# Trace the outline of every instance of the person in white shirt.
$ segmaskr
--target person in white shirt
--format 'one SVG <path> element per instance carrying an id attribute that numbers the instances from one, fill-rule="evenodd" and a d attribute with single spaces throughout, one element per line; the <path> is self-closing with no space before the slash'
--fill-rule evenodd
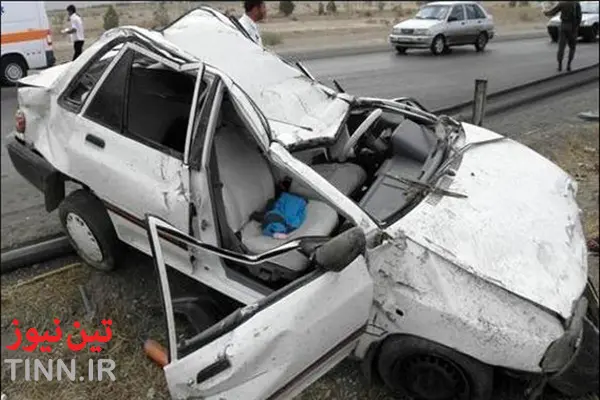
<path id="1" fill-rule="evenodd" d="M 71 28 L 67 28 L 62 31 L 63 34 L 70 34 L 72 43 L 74 47 L 74 51 L 73 60 L 77 59 L 82 52 L 84 43 L 84 32 L 83 23 L 81 17 L 76 13 L 76 9 L 74 5 L 70 5 L 66 8 L 69 15 L 69 20 L 71 24 Z"/>
<path id="2" fill-rule="evenodd" d="M 264 1 L 244 1 L 245 14 L 238 20 L 242 26 L 248 33 L 253 41 L 261 46 L 262 46 L 262 41 L 258 27 L 256 23 L 266 18 L 267 13 L 266 6 Z"/>

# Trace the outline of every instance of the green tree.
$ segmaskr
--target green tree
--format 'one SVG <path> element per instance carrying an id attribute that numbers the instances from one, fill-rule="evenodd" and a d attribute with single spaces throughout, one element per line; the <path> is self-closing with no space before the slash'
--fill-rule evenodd
<path id="1" fill-rule="evenodd" d="M 279 10 L 283 15 L 288 16 L 292 14 L 294 10 L 295 6 L 293 2 L 294 1 L 285 0 L 283 0 L 279 2 Z"/>
<path id="2" fill-rule="evenodd" d="M 154 21 L 159 27 L 163 27 L 169 24 L 170 20 L 170 18 L 167 10 L 164 1 L 160 1 L 162 2 L 158 2 L 158 5 L 153 14 L 154 20 Z"/>
<path id="3" fill-rule="evenodd" d="M 334 1 L 332 0 L 328 1 L 326 8 L 328 14 L 336 14 L 337 12 L 337 7 Z"/>
<path id="4" fill-rule="evenodd" d="M 116 27 L 119 26 L 119 16 L 115 9 L 111 4 L 106 11 L 103 17 L 103 26 L 105 30 L 108 30 Z"/>

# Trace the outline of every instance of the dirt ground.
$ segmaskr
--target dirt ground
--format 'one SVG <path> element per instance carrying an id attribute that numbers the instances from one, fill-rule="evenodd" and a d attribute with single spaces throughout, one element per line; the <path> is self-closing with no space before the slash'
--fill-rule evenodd
<path id="1" fill-rule="evenodd" d="M 278 10 L 279 1 L 269 1 L 268 6 L 268 18 L 260 26 L 264 44 L 276 50 L 335 46 L 347 44 L 350 34 L 354 43 L 385 42 L 388 33 L 393 25 L 414 15 L 418 9 L 417 2 L 405 1 L 359 1 L 337 2 L 337 13 L 318 14 L 319 2 L 295 1 L 294 12 L 286 18 Z M 530 6 L 510 8 L 507 2 L 492 2 L 485 3 L 486 10 L 492 14 L 499 33 L 544 29 L 548 20 L 537 6 Z M 118 4 L 114 7 L 119 15 L 119 25 L 135 25 L 150 28 L 160 25 L 155 14 L 159 6 L 158 2 L 149 4 Z M 67 26 L 66 11 L 49 11 L 49 17 L 52 25 L 54 48 L 58 62 L 68 61 L 72 54 L 72 46 L 67 36 L 61 34 L 60 30 Z M 86 37 L 86 48 L 104 32 L 103 17 L 108 7 L 103 5 L 81 9 L 77 12 L 83 17 Z M 181 1 L 179 2 L 164 2 L 167 20 L 172 21 L 184 13 L 198 6 L 200 2 Z M 242 1 L 236 2 L 211 2 L 210 5 L 224 12 L 238 16 L 242 15 Z"/>
<path id="2" fill-rule="evenodd" d="M 141 347 L 146 338 L 152 338 L 166 344 L 164 324 L 159 291 L 151 262 L 147 257 L 135 252 L 127 252 L 122 255 L 128 262 L 125 266 L 109 274 L 94 271 L 84 265 L 75 257 L 53 261 L 54 265 L 36 266 L 1 276 L 1 298 L 2 392 L 7 395 L 7 400 L 78 399 L 159 399 L 168 398 L 163 374 L 160 368 L 146 358 Z M 76 332 L 73 322 L 79 320 L 87 331 L 101 329 L 100 320 L 112 318 L 113 337 L 99 355 L 86 352 L 73 353 L 62 342 L 53 349 L 52 358 L 77 359 L 79 373 L 85 374 L 88 358 L 110 358 L 116 361 L 116 381 L 88 382 L 44 382 L 28 382 L 24 380 L 22 368 L 17 371 L 17 381 L 11 381 L 6 359 L 27 357 L 23 351 L 10 351 L 5 347 L 15 341 L 13 320 L 17 319 L 21 328 L 35 327 L 41 332 L 54 329 L 53 318 L 59 318 L 65 335 Z M 525 132 L 518 140 L 551 159 L 575 177 L 579 183 L 578 199 L 584 214 L 585 231 L 589 235 L 598 235 L 598 209 L 599 169 L 598 165 L 599 133 L 598 125 L 584 122 L 557 126 L 550 130 Z M 369 388 L 362 380 L 359 370 L 353 362 L 345 361 L 301 394 L 299 400 L 329 399 L 334 400 L 387 400 L 392 398 L 386 390 L 376 385 Z M 521 399 L 522 384 L 500 376 L 494 399 Z M 88 318 L 79 289 L 80 284 L 94 305 L 95 315 Z M 590 255 L 590 273 L 598 287 L 598 258 Z M 46 359 L 50 356 L 37 352 L 36 357 Z M 544 399 L 561 399 L 552 394 Z"/>

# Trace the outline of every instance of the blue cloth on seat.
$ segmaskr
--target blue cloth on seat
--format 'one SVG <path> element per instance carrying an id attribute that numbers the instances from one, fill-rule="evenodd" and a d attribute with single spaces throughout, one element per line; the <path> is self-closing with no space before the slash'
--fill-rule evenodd
<path id="1" fill-rule="evenodd" d="M 306 216 L 306 209 L 307 201 L 301 197 L 284 191 L 274 203 L 271 209 L 265 213 L 262 226 L 263 228 L 263 235 L 268 236 L 272 236 L 276 233 L 280 233 L 287 234 L 300 227 L 304 221 Z"/>

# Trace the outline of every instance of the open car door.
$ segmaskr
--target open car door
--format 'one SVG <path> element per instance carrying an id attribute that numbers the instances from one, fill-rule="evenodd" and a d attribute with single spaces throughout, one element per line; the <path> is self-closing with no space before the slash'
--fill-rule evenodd
<path id="1" fill-rule="evenodd" d="M 307 239 L 295 240 L 260 255 L 239 254 L 198 241 L 155 217 L 147 216 L 148 231 L 164 301 L 168 332 L 168 363 L 164 369 L 171 397 L 178 399 L 288 399 L 295 396 L 352 352 L 366 325 L 373 298 L 373 283 L 364 259 L 365 239 L 361 228 L 352 228 L 325 242 Z M 229 312 L 216 318 L 204 328 L 198 329 L 185 339 L 181 338 L 174 308 L 177 298 L 171 294 L 183 286 L 173 279 L 178 273 L 164 263 L 160 237 L 167 237 L 181 244 L 243 263 L 256 265 L 289 252 L 299 250 L 311 255 L 315 268 L 304 276 L 250 305 L 232 307 Z"/>

